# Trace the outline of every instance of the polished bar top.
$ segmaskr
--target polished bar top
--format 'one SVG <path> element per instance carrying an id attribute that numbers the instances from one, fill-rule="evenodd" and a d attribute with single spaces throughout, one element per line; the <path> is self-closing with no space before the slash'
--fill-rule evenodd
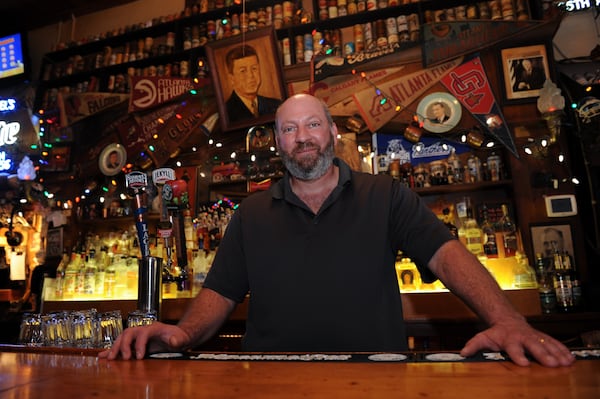
<path id="1" fill-rule="evenodd" d="M 151 359 L 136 361 L 107 361 L 96 357 L 94 351 L 33 351 L 1 351 L 0 356 L 0 397 L 7 399 L 91 397 L 96 398 L 242 398 L 246 399 L 293 398 L 417 398 L 559 398 L 600 399 L 600 360 L 577 360 L 573 366 L 561 368 L 545 368 L 533 363 L 530 367 L 519 367 L 508 361 L 423 362 L 347 361 L 324 360 L 310 361 Z M 211 358 L 202 353 L 201 358 Z M 236 358 L 228 353 L 227 358 Z"/>

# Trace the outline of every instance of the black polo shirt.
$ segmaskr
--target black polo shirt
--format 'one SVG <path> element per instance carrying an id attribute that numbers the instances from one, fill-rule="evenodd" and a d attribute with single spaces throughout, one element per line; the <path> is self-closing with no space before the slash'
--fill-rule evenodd
<path id="1" fill-rule="evenodd" d="M 267 191 L 254 194 L 245 199 L 230 221 L 204 286 L 240 303 L 250 291 L 248 320 L 243 344 L 246 351 L 406 351 L 406 341 L 401 302 L 395 269 L 396 253 L 400 249 L 416 262 L 425 281 L 436 279 L 425 266 L 437 249 L 452 237 L 448 230 L 415 194 L 388 176 L 376 176 L 352 171 L 343 161 L 335 159 L 340 171 L 338 184 L 316 215 L 292 192 L 287 175 Z"/>

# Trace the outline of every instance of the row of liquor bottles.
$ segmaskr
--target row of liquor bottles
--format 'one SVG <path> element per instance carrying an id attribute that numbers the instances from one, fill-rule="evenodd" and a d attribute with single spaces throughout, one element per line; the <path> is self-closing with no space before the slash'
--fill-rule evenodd
<path id="1" fill-rule="evenodd" d="M 65 253 L 58 267 L 52 298 L 58 299 L 84 298 L 129 299 L 137 297 L 139 247 L 132 218 L 130 228 L 119 232 L 112 231 L 99 234 L 88 233 L 85 237 L 80 237 L 70 255 Z M 191 294 L 188 289 L 186 295 L 194 294 L 199 290 L 210 267 L 221 237 L 233 213 L 234 203 L 223 200 L 209 206 L 202 207 L 196 217 L 192 218 L 190 212 L 184 212 L 183 222 L 185 239 L 187 265 L 178 265 L 176 255 L 177 240 L 153 237 L 150 241 L 150 255 L 162 258 L 164 267 L 163 280 L 166 296 L 175 295 L 177 278 L 185 267 Z"/>
<path id="2" fill-rule="evenodd" d="M 531 267 L 526 257 L 522 256 L 522 246 L 520 242 L 518 228 L 510 215 L 506 204 L 501 204 L 502 216 L 498 221 L 493 224 L 488 215 L 487 207 L 483 203 L 481 213 L 483 218 L 480 224 L 474 216 L 469 198 L 465 198 L 456 205 L 461 224 L 458 228 L 454 225 L 449 209 L 445 207 L 443 218 L 445 224 L 456 237 L 465 245 L 468 250 L 481 259 L 484 264 L 490 259 L 518 257 L 519 261 L 515 262 L 511 275 L 513 288 L 539 288 L 541 306 L 544 313 L 561 312 L 571 312 L 581 309 L 583 295 L 573 258 L 568 252 L 555 250 L 551 256 L 544 257 L 541 253 L 536 254 L 535 269 Z"/>
<path id="3" fill-rule="evenodd" d="M 57 268 L 56 277 L 47 292 L 46 299 L 53 300 L 76 300 L 131 299 L 136 299 L 138 295 L 139 261 L 138 257 L 123 255 L 113 256 L 104 247 L 98 257 L 94 250 L 86 253 L 74 250 L 70 256 L 66 252 Z M 179 292 L 176 281 L 173 277 L 179 270 L 177 264 L 171 265 L 172 271 L 165 270 L 163 274 L 163 298 L 195 296 L 201 288 L 214 256 L 214 252 L 194 249 L 190 251 L 190 262 L 187 267 L 190 288 L 183 292 Z"/>
<path id="4" fill-rule="evenodd" d="M 536 254 L 535 270 L 543 313 L 551 313 L 556 311 L 569 312 L 580 310 L 583 306 L 583 293 L 572 256 L 566 251 L 560 252 L 556 250 L 552 256 L 544 258 L 541 253 Z"/>
<path id="5" fill-rule="evenodd" d="M 520 243 L 517 226 L 510 215 L 507 204 L 501 204 L 502 216 L 495 222 L 491 222 L 486 204 L 482 204 L 481 211 L 482 219 L 480 224 L 473 214 L 473 206 L 469 197 L 464 197 L 456 205 L 456 213 L 460 221 L 460 227 L 456 226 L 449 208 L 443 209 L 443 221 L 455 237 L 457 237 L 466 247 L 471 252 L 477 256 L 484 256 L 488 258 L 509 257 L 515 256 L 520 247 Z"/>

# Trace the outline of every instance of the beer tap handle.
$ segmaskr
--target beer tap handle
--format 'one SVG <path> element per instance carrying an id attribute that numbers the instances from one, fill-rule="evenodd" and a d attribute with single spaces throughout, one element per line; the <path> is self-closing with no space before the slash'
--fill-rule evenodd
<path id="1" fill-rule="evenodd" d="M 150 256 L 149 245 L 149 235 L 148 226 L 146 218 L 147 206 L 147 196 L 145 190 L 147 186 L 147 177 L 145 173 L 138 171 L 133 171 L 125 175 L 126 181 L 126 186 L 134 199 L 135 205 L 134 215 L 140 250 L 142 259 L 146 259 Z"/>

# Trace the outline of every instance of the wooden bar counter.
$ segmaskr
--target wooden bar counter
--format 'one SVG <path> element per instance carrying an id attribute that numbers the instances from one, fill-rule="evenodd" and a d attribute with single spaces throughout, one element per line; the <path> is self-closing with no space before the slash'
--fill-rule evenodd
<path id="1" fill-rule="evenodd" d="M 12 348 L 0 348 L 0 397 L 4 399 L 103 398 L 261 398 L 398 398 L 521 398 L 600 399 L 600 360 L 577 360 L 572 367 L 558 368 L 545 368 L 533 363 L 530 367 L 519 367 L 508 361 L 470 361 L 458 362 L 350 361 L 320 360 L 312 361 L 148 359 L 140 361 L 109 361 L 97 359 L 94 351 L 43 350 L 25 351 Z"/>

